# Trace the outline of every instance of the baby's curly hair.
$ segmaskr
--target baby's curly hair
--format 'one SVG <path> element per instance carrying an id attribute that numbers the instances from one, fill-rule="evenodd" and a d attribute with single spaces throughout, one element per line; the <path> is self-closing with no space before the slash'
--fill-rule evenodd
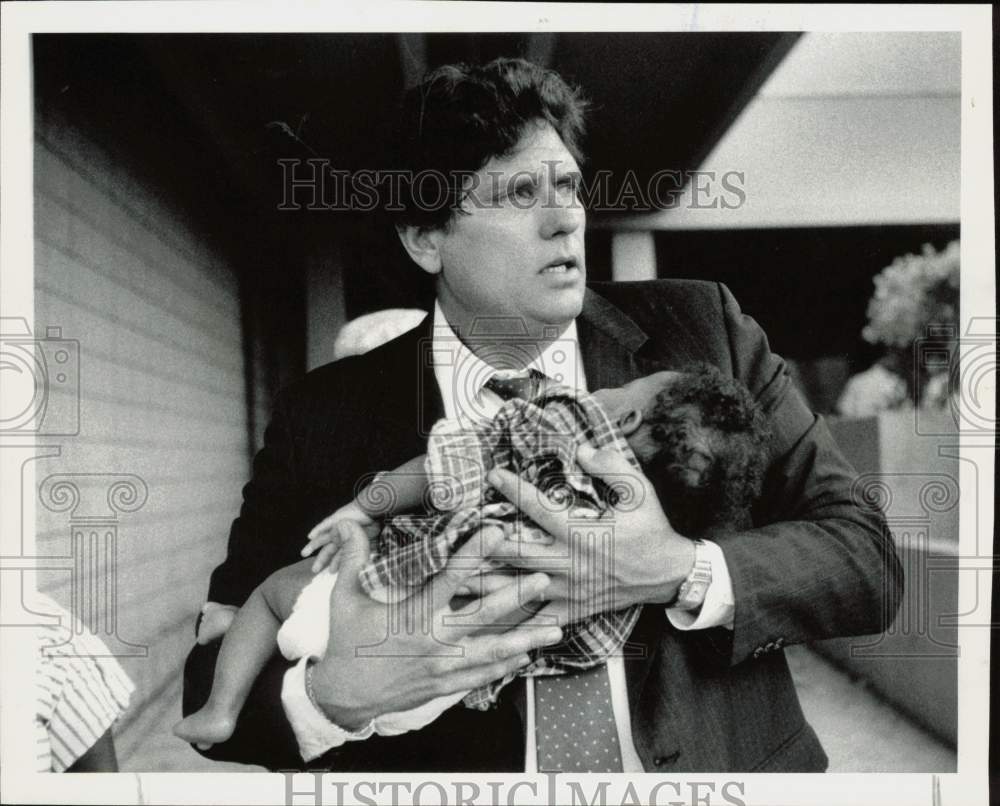
<path id="1" fill-rule="evenodd" d="M 659 494 L 672 525 L 682 534 L 694 536 L 714 526 L 750 527 L 750 507 L 760 494 L 766 462 L 766 449 L 769 432 L 764 414 L 744 385 L 709 364 L 698 364 L 687 368 L 680 377 L 659 393 L 647 422 L 660 449 L 645 469 Z"/>

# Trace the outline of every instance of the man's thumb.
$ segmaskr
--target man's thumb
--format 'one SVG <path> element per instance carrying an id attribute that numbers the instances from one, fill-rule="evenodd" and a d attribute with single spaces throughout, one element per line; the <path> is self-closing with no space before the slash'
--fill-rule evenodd
<path id="1" fill-rule="evenodd" d="M 577 460 L 583 470 L 592 476 L 599 478 L 609 486 L 609 503 L 621 511 L 635 510 L 650 494 L 655 495 L 647 478 L 630 464 L 624 454 L 612 449 L 595 449 L 589 445 L 581 445 L 577 452 Z"/>
<path id="2" fill-rule="evenodd" d="M 587 473 L 601 477 L 611 474 L 620 474 L 632 469 L 624 455 L 615 450 L 603 449 L 598 450 L 585 443 L 578 447 L 576 456 L 580 465 Z"/>

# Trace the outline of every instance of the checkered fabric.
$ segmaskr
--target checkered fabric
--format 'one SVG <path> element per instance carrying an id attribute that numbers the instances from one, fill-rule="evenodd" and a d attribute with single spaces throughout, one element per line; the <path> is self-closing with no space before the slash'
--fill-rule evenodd
<path id="1" fill-rule="evenodd" d="M 623 435 L 591 396 L 568 387 L 555 386 L 530 401 L 515 398 L 505 403 L 492 421 L 472 425 L 455 420 L 439 420 L 429 438 L 426 467 L 429 483 L 427 513 L 389 518 L 376 542 L 371 561 L 361 572 L 361 583 L 370 596 L 381 601 L 401 600 L 444 568 L 452 554 L 485 525 L 494 524 L 503 528 L 511 540 L 550 542 L 544 532 L 484 480 L 488 471 L 496 466 L 510 469 L 542 491 L 553 506 L 568 509 L 572 519 L 598 519 L 617 499 L 609 484 L 581 472 L 575 462 L 576 449 L 582 444 L 619 450 L 638 471 L 639 464 Z M 561 643 L 533 651 L 530 664 L 517 672 L 470 693 L 464 700 L 468 707 L 485 708 L 495 701 L 500 690 L 518 675 L 550 675 L 597 666 L 623 647 L 639 616 L 638 605 L 621 611 L 598 613 L 566 627 Z"/>

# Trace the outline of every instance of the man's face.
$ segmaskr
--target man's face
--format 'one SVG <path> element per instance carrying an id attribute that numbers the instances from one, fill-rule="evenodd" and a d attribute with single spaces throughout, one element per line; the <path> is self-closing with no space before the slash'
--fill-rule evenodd
<path id="1" fill-rule="evenodd" d="M 521 319 L 532 336 L 543 333 L 546 327 L 566 325 L 581 312 L 586 278 L 584 246 L 585 213 L 577 195 L 579 167 L 555 130 L 548 123 L 528 124 L 516 150 L 507 158 L 492 158 L 475 174 L 476 185 L 462 205 L 468 214 L 456 213 L 446 229 L 438 232 L 440 263 L 437 292 L 443 310 L 453 324 L 467 328 L 482 317 L 513 317 Z"/>

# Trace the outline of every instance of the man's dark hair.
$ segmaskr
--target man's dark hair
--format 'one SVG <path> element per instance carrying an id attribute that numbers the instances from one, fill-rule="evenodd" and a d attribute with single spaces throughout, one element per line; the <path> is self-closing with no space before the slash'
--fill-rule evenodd
<path id="1" fill-rule="evenodd" d="M 541 120 L 549 122 L 578 163 L 582 162 L 580 143 L 583 136 L 586 101 L 556 73 L 519 58 L 498 58 L 484 65 L 444 65 L 428 73 L 422 82 L 405 93 L 394 143 L 394 166 L 417 182 L 401 181 L 401 197 L 394 200 L 397 206 L 392 210 L 396 223 L 435 228 L 445 227 L 463 200 L 463 177 L 482 168 L 492 157 L 503 157 L 512 153 L 530 123 Z"/>

